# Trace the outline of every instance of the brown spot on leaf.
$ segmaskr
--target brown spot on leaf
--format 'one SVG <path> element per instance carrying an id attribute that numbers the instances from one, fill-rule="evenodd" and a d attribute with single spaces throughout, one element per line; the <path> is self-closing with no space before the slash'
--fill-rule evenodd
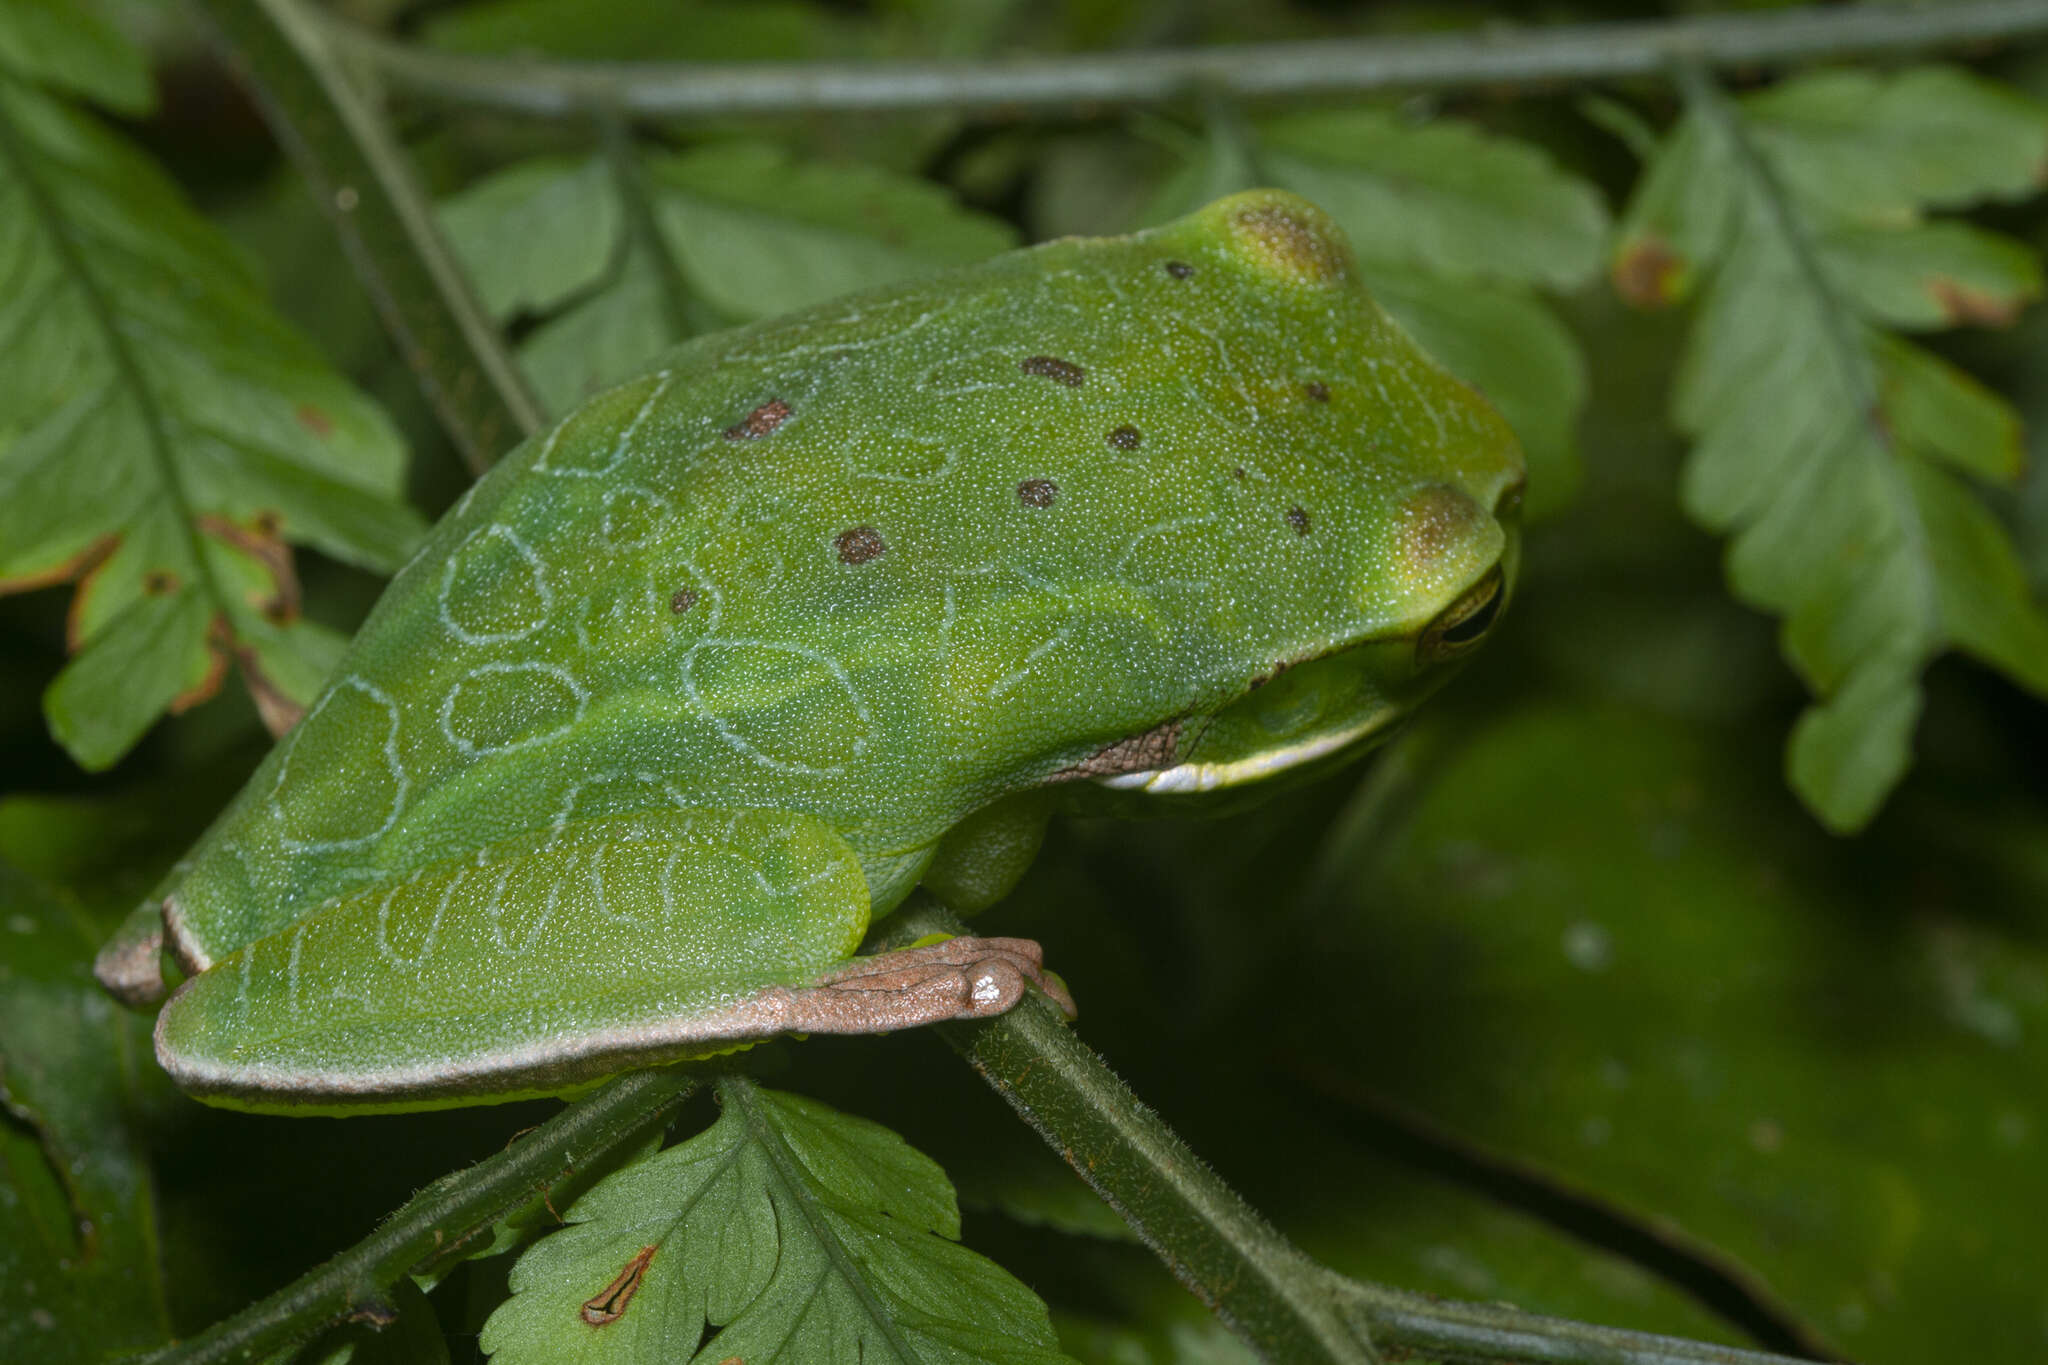
<path id="1" fill-rule="evenodd" d="M 1186 280 L 1194 274 L 1194 267 L 1184 262 L 1176 260 L 1165 263 L 1164 270 L 1173 278 L 1177 280 Z"/>
<path id="2" fill-rule="evenodd" d="M 1690 273 L 1686 262 L 1660 236 L 1648 235 L 1631 242 L 1616 258 L 1611 269 L 1612 282 L 1618 294 L 1631 305 L 1642 308 L 1664 307 L 1676 302 L 1684 291 Z"/>
<path id="3" fill-rule="evenodd" d="M 107 535 L 99 538 L 69 558 L 46 568 L 12 577 L 0 578 L 0 595 L 29 591 L 63 583 L 88 576 L 109 558 L 120 543 L 119 536 Z"/>
<path id="4" fill-rule="evenodd" d="M 847 565 L 860 565 L 873 560 L 881 555 L 886 547 L 881 537 L 872 527 L 860 526 L 843 531 L 834 540 L 835 549 L 840 560 Z"/>
<path id="5" fill-rule="evenodd" d="M 1142 440 L 1142 433 L 1132 425 L 1126 424 L 1118 426 L 1107 435 L 1108 444 L 1119 450 L 1130 451 L 1138 449 Z"/>
<path id="6" fill-rule="evenodd" d="M 302 403 L 295 409 L 295 417 L 298 422 L 317 437 L 324 439 L 332 433 L 334 424 L 330 416 L 322 409 L 310 403 Z"/>
<path id="7" fill-rule="evenodd" d="M 691 589 L 681 589 L 672 594 L 669 605 L 672 612 L 679 615 L 687 612 L 694 606 L 698 599 L 698 593 Z"/>
<path id="8" fill-rule="evenodd" d="M 1025 507 L 1042 508 L 1052 505 L 1058 492 L 1057 485 L 1052 480 L 1041 478 L 1033 478 L 1020 483 L 1017 490 L 1018 499 Z"/>
<path id="9" fill-rule="evenodd" d="M 1311 521 L 1309 513 L 1299 506 L 1289 507 L 1285 514 L 1285 519 L 1298 535 L 1305 536 L 1309 534 L 1311 527 Z"/>
<path id="10" fill-rule="evenodd" d="M 1246 480 L 1248 476 L 1244 468 L 1240 467 L 1234 467 L 1231 471 L 1232 477 L 1240 481 Z"/>
<path id="11" fill-rule="evenodd" d="M 215 615 L 209 623 L 206 639 L 208 653 L 206 669 L 199 679 L 173 697 L 167 708 L 171 714 L 179 714 L 215 696 L 224 680 L 229 663 L 237 648 L 232 629 L 224 617 Z"/>
<path id="12" fill-rule="evenodd" d="M 655 1245 L 647 1245 L 635 1254 L 605 1288 L 582 1304 L 579 1315 L 583 1322 L 594 1328 L 601 1328 L 621 1319 L 644 1281 L 648 1266 L 657 1250 Z"/>
<path id="13" fill-rule="evenodd" d="M 1330 392 L 1327 385 L 1321 381 L 1308 381 L 1304 386 L 1304 391 L 1309 399 L 1319 403 L 1326 403 L 1330 401 Z"/>
<path id="14" fill-rule="evenodd" d="M 723 433 L 725 439 L 734 441 L 758 438 L 770 434 L 792 415 L 792 408 L 781 399 L 772 399 L 754 409 L 740 422 L 726 428 Z"/>
<path id="15" fill-rule="evenodd" d="M 146 596 L 162 597 L 174 594 L 179 586 L 178 576 L 170 570 L 162 569 L 154 569 L 143 574 L 142 589 Z"/>
<path id="16" fill-rule="evenodd" d="M 1171 719 L 1148 731 L 1109 744 L 1079 762 L 1052 774 L 1048 781 L 1061 781 L 1147 771 L 1170 766 L 1174 759 L 1182 726 L 1180 719 Z"/>
<path id="17" fill-rule="evenodd" d="M 1928 282 L 1927 288 L 1950 325 L 1970 324 L 2001 327 L 2010 325 L 2017 317 L 2020 305 L 2017 299 L 2003 298 L 1978 290 L 1974 290 L 1951 278 L 1938 276 Z"/>
<path id="18" fill-rule="evenodd" d="M 235 652 L 242 676 L 267 731 L 274 737 L 283 737 L 304 715 L 305 707 L 281 690 L 262 668 L 260 657 L 255 650 L 246 646 L 238 646 Z"/>
<path id="19" fill-rule="evenodd" d="M 269 575 L 271 590 L 267 596 L 252 591 L 248 596 L 249 603 L 275 624 L 287 625 L 299 618 L 300 590 L 293 566 L 290 547 L 274 534 L 265 534 L 265 519 L 260 516 L 246 527 L 219 515 L 207 514 L 197 518 L 196 525 L 201 532 L 258 563 Z"/>
<path id="20" fill-rule="evenodd" d="M 1034 355 L 1021 360 L 1020 367 L 1023 372 L 1029 375 L 1049 378 L 1071 387 L 1078 387 L 1084 383 L 1086 376 L 1085 368 L 1066 360 L 1046 355 Z"/>

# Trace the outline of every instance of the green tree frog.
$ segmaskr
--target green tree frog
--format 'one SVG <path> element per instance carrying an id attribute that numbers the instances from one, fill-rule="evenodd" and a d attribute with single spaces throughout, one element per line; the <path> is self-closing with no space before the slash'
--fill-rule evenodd
<path id="1" fill-rule="evenodd" d="M 156 1053 L 180 1086 L 213 1104 L 301 1112 L 421 1108 L 560 1092 L 621 1069 L 715 1052 L 783 1032 L 870 1032 L 1006 1010 L 1033 984 L 1066 998 L 1029 941 L 965 937 L 867 958 L 854 955 L 869 925 L 923 882 L 964 912 L 994 903 L 1024 871 L 1052 807 L 1103 787 L 1155 798 L 1236 787 L 1358 751 L 1414 705 L 1492 626 L 1514 579 L 1523 460 L 1513 435 L 1485 400 L 1429 359 L 1366 295 L 1338 230 L 1308 202 L 1254 191 L 1128 238 L 1059 241 L 684 344 L 656 371 L 598 395 L 479 480 L 389 586 L 324 692 L 98 962 L 108 988 L 133 1001 L 160 994 L 165 951 L 187 977 L 158 1016 Z"/>

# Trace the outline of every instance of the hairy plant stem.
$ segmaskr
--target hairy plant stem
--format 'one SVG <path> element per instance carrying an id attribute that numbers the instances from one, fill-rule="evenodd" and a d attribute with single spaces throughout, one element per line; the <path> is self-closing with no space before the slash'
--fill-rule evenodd
<path id="1" fill-rule="evenodd" d="M 402 1278 L 458 1260 L 465 1246 L 490 1234 L 493 1223 L 584 1167 L 665 1125 L 701 1083 L 697 1073 L 670 1068 L 623 1075 L 512 1142 L 503 1151 L 437 1181 L 396 1211 L 367 1238 L 282 1289 L 191 1338 L 143 1358 L 147 1365 L 210 1365 L 261 1360 L 331 1324 L 352 1320 L 388 1321 L 390 1291 Z"/>
<path id="2" fill-rule="evenodd" d="M 1131 1227 L 1189 1290 L 1270 1361 L 1370 1362 L 1421 1353 L 1432 1360 L 1486 1365 L 1536 1361 L 1597 1365 L 1790 1365 L 1790 1357 L 1546 1317 L 1495 1304 L 1465 1303 L 1346 1279 L 1310 1260 L 1237 1195 L 1077 1037 L 1051 1003 L 1035 993 L 1011 1012 L 990 1021 L 940 1026 L 939 1032 Z M 899 945 L 933 933 L 961 934 L 967 926 L 935 901 L 921 894 L 888 922 L 886 944 Z"/>
<path id="3" fill-rule="evenodd" d="M 293 0 L 195 0 L 216 31 L 227 58 L 262 104 L 271 129 L 303 174 L 340 238 L 344 253 L 469 470 L 480 475 L 500 455 L 544 424 L 544 414 L 434 223 L 431 205 L 413 180 L 409 162 L 371 101 L 349 83 L 324 26 Z"/>
<path id="4" fill-rule="evenodd" d="M 1509 91 L 1629 77 L 1665 78 L 1674 60 L 1718 68 L 1756 68 L 1967 46 L 2048 33 L 2048 0 L 1978 0 L 1920 7 L 1866 4 L 1710 15 L 1666 20 L 1527 28 L 1492 26 L 1457 33 L 1101 53 L 1072 53 L 988 62 L 744 63 L 737 64 L 564 62 L 447 53 L 396 43 L 331 14 L 317 16 L 330 41 L 372 66 L 391 88 L 436 100 L 546 118 L 601 109 L 669 118 L 939 109 L 1007 119 L 1045 112 L 1091 112 L 1211 92 L 1239 99 L 1454 89 Z M 303 0 L 270 0 L 297 9 Z"/>

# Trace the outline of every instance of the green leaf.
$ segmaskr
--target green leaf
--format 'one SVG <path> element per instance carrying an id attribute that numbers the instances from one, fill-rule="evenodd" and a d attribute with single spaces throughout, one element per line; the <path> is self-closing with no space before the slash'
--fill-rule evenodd
<path id="1" fill-rule="evenodd" d="M 7 862 L 0 862 L 0 1151 L 0 1358 L 64 1365 L 155 1345 L 170 1335 L 158 1257 L 158 1234 L 145 1144 L 138 1129 L 138 1068 L 149 1066 L 148 1021 L 115 1008 L 86 970 L 94 932 L 80 912 Z"/>
<path id="2" fill-rule="evenodd" d="M 1329 840 L 1313 921 L 1319 953 L 1288 981 L 1293 1001 L 1314 1002 L 1269 1047 L 1306 1056 L 1395 1112 L 1417 1115 L 1448 1146 L 1597 1204 L 1699 1263 L 1722 1267 L 1830 1355 L 1907 1365 L 2036 1358 L 2043 1338 L 2034 1250 L 2048 1205 L 2040 1148 L 2048 1128 L 2048 946 L 2041 808 L 2016 794 L 1949 816 L 1968 843 L 1951 854 L 1914 807 L 1886 813 L 1886 837 L 1845 844 L 1812 827 L 1758 770 L 1747 739 L 1612 707 L 1532 703 L 1434 719 L 1441 745 L 1391 800 L 1369 783 Z M 2007 859 L 2007 886 L 1985 876 L 1994 847 Z"/>
<path id="3" fill-rule="evenodd" d="M 1930 65 L 1886 75 L 1856 70 L 1819 71 L 1745 98 L 1741 103 L 1760 150 L 1808 212 L 1821 219 L 1906 226 L 1927 208 L 1960 208 L 1989 199 L 2019 199 L 2038 193 L 2048 142 L 2041 105 L 2023 94 L 1958 68 Z"/>
<path id="4" fill-rule="evenodd" d="M 601 289 L 537 327 L 518 351 L 542 404 L 551 412 L 564 413 L 608 386 L 647 369 L 660 354 L 683 337 L 665 306 L 661 276 L 647 251 L 635 250 L 617 267 Z"/>
<path id="5" fill-rule="evenodd" d="M 913 278 L 943 267 L 980 260 L 1016 245 L 1014 231 L 992 218 L 960 208 L 939 186 L 865 166 L 798 162 L 784 149 L 758 143 L 726 143 L 649 161 L 649 169 L 665 239 L 691 289 L 734 323 L 775 316 L 851 291 Z"/>
<path id="6" fill-rule="evenodd" d="M 118 31 L 91 0 L 0 0 L 0 69 L 93 100 L 125 115 L 147 114 L 154 102 L 154 92 L 144 55 Z"/>
<path id="7" fill-rule="evenodd" d="M 80 579 L 69 629 L 76 660 L 53 683 L 44 703 L 52 731 L 83 767 L 106 768 L 162 714 L 210 697 L 233 661 L 275 729 L 308 700 L 335 648 L 332 635 L 301 621 L 288 541 L 382 572 L 396 568 L 424 526 L 400 498 L 404 450 L 387 420 L 266 307 L 249 265 L 189 207 L 161 171 L 96 122 L 9 78 L 0 82 L 0 393 L 0 591 Z"/>
<path id="8" fill-rule="evenodd" d="M 605 166 L 598 160 L 543 157 L 511 165 L 471 185 L 439 205 L 440 226 L 461 253 L 480 300 L 494 316 L 506 319 L 522 312 L 546 313 L 597 282 L 619 248 L 620 218 L 618 201 Z"/>
<path id="9" fill-rule="evenodd" d="M 481 1343 L 499 1365 L 523 1362 L 744 1360 L 754 1365 L 780 1361 L 1059 1362 L 1044 1306 L 1000 1268 L 958 1245 L 959 1222 L 952 1191 L 939 1168 L 886 1129 L 795 1096 L 766 1091 L 735 1077 L 720 1084 L 724 1113 L 705 1133 L 608 1177 L 569 1209 L 569 1225 L 523 1254 L 511 1277 L 513 1296 L 489 1319 Z M 699 1350 L 706 1324 L 719 1329 Z"/>
<path id="10" fill-rule="evenodd" d="M 1607 214 L 1595 187 L 1558 169 L 1541 149 L 1452 119 L 1415 124 L 1383 110 L 1358 109 L 1299 115 L 1259 123 L 1257 163 L 1266 181 L 1309 197 L 1340 221 L 1362 261 L 1411 267 L 1454 278 L 1511 281 L 1563 290 L 1581 286 L 1596 273 L 1607 228 Z"/>
<path id="11" fill-rule="evenodd" d="M 509 167 L 443 204 L 443 222 L 491 308 L 502 318 L 526 311 L 548 315 L 521 348 L 521 358 L 547 408 L 562 412 L 601 388 L 645 370 L 662 350 L 690 334 L 779 315 L 828 298 L 984 258 L 1014 245 L 1014 232 L 994 219 L 963 209 L 936 185 L 867 166 L 806 163 L 769 144 L 717 143 L 681 154 L 640 156 L 627 177 L 597 161 L 538 160 Z M 643 205 L 621 205 L 625 192 L 646 195 Z"/>
<path id="12" fill-rule="evenodd" d="M 1965 372 L 1919 347 L 1892 337 L 1878 338 L 1882 410 L 1897 443 L 1990 481 L 2009 482 L 2021 476 L 2025 463 L 2024 435 L 2019 417 L 2010 404 Z"/>
<path id="13" fill-rule="evenodd" d="M 2003 531 L 1945 466 L 2009 479 L 2018 469 L 2018 420 L 1999 398 L 1881 329 L 2004 319 L 2040 290 L 2038 263 L 2020 245 L 1971 228 L 1917 222 L 1919 209 L 2018 192 L 2020 169 L 2048 157 L 2048 110 L 1973 77 L 1935 67 L 1882 79 L 1857 73 L 1814 75 L 1736 104 L 1703 93 L 1653 163 L 1628 213 L 1614 267 L 1618 289 L 1636 302 L 1667 303 L 1699 286 L 1699 313 L 1672 397 L 1674 420 L 1696 442 L 1685 473 L 1685 507 L 1701 525 L 1732 535 L 1726 569 L 1737 597 L 1784 617 L 1783 650 L 1820 701 L 1794 729 L 1786 763 L 1793 787 L 1831 829 L 1852 831 L 1868 821 L 1909 765 L 1920 672 L 1939 653 L 1958 646 L 2048 696 L 2048 628 Z M 1978 139 L 1949 158 L 1924 132 L 1929 126 Z"/>
<path id="14" fill-rule="evenodd" d="M 1905 228 L 1851 228 L 1829 232 L 1817 241 L 1817 252 L 1847 305 L 1877 323 L 1903 329 L 1933 329 L 1963 324 L 2006 325 L 2041 294 L 2041 265 L 2032 251 L 2017 241 L 1958 223 L 1937 223 Z"/>

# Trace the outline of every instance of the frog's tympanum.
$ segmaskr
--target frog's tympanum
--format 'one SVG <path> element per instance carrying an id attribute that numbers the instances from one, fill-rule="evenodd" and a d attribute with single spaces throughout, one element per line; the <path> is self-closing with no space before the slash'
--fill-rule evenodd
<path id="1" fill-rule="evenodd" d="M 1523 458 L 1494 409 L 1422 352 L 1363 291 L 1340 233 L 1308 202 L 1254 191 L 1134 237 L 1060 241 L 684 344 L 656 371 L 602 393 L 509 456 L 461 501 L 389 587 L 318 700 L 99 962 L 102 981 L 135 1001 L 161 990 L 160 947 L 188 977 L 160 1013 L 156 1052 L 181 1087 L 216 1104 L 303 1112 L 417 1108 L 563 1091 L 612 1071 L 722 1050 L 781 1032 L 876 1031 L 1006 1010 L 1033 984 L 1068 1002 L 1028 941 L 966 938 L 856 958 L 867 927 L 922 882 L 964 912 L 1000 899 L 1030 861 L 1049 809 L 1105 787 L 1155 799 L 1235 787 L 1360 749 L 1418 702 L 1490 629 L 1512 584 Z"/>

